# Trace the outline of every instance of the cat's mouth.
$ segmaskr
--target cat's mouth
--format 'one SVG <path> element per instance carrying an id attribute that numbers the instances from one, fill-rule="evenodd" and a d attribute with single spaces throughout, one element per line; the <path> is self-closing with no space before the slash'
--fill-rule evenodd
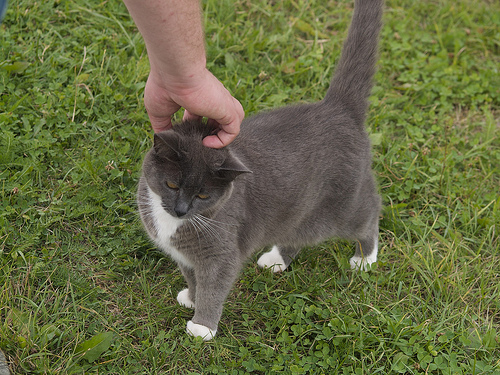
<path id="1" fill-rule="evenodd" d="M 189 208 L 181 205 L 177 205 L 172 211 L 172 209 L 169 205 L 162 203 L 162 207 L 165 211 L 165 212 L 174 217 L 180 219 L 184 219 L 189 220 L 192 215 L 190 215 Z"/>

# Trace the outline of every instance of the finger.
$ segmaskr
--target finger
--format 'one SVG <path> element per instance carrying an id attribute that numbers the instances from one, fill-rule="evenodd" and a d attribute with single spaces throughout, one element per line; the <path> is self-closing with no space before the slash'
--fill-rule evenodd
<path id="1" fill-rule="evenodd" d="M 231 134 L 239 131 L 239 126 L 244 116 L 243 106 L 236 100 L 217 78 L 208 71 L 203 79 L 201 89 L 191 93 L 188 101 L 186 98 L 176 98 L 176 102 L 182 106 L 188 111 L 187 118 L 192 118 L 189 116 L 194 115 L 202 116 L 216 121 L 221 128 L 228 128 L 226 131 Z"/>
<path id="2" fill-rule="evenodd" d="M 204 138 L 203 141 L 203 145 L 210 148 L 219 149 L 224 147 L 229 144 L 233 140 L 226 140 L 219 138 L 219 136 L 221 132 L 220 132 L 215 135 L 209 136 Z"/>
<path id="3" fill-rule="evenodd" d="M 230 144 L 236 138 L 239 133 L 239 124 L 233 133 L 228 133 L 225 129 L 221 129 L 214 135 L 208 136 L 203 139 L 203 145 L 207 147 L 214 148 L 221 148 L 226 146 Z"/>
<path id="4" fill-rule="evenodd" d="M 215 120 L 220 126 L 223 129 L 228 133 L 232 134 L 239 133 L 240 125 L 244 117 L 244 112 L 243 108 L 241 104 L 238 100 L 231 96 L 229 92 L 224 88 L 226 96 L 223 101 L 221 101 L 222 106 L 218 107 L 218 111 L 211 118 Z"/>
<path id="5" fill-rule="evenodd" d="M 205 114 L 208 118 L 207 125 L 213 127 L 214 129 L 218 129 L 216 134 L 204 138 L 203 143 L 206 147 L 215 148 L 221 148 L 226 146 L 232 142 L 240 132 L 240 125 L 244 117 L 244 111 L 239 101 L 229 95 L 229 98 L 223 98 L 227 100 L 221 100 L 208 107 L 213 110 Z M 188 110 L 185 110 L 183 120 L 199 120 L 203 117 L 192 113 Z M 229 94 L 226 89 L 225 93 Z"/>
<path id="6" fill-rule="evenodd" d="M 172 128 L 171 116 L 179 110 L 180 106 L 174 102 L 165 90 L 157 85 L 150 75 L 146 84 L 144 95 L 144 104 L 146 109 L 154 132 L 157 133 Z"/>
<path id="7" fill-rule="evenodd" d="M 187 110 L 185 110 L 183 116 L 183 121 L 195 120 L 201 120 L 202 118 L 202 116 L 199 116 L 192 113 Z"/>
<path id="8" fill-rule="evenodd" d="M 232 98 L 232 111 L 228 112 L 233 116 L 224 118 L 219 121 L 209 120 L 209 124 L 212 121 L 216 123 L 220 129 L 216 135 L 207 137 L 204 139 L 203 144 L 208 147 L 217 148 L 221 148 L 226 146 L 232 142 L 236 138 L 240 131 L 240 125 L 244 117 L 244 112 L 242 107 L 238 100 Z M 226 124 L 222 121 L 232 118 L 232 121 Z"/>
<path id="9" fill-rule="evenodd" d="M 172 123 L 170 117 L 166 118 L 162 117 L 161 118 L 149 115 L 150 119 L 150 120 L 154 133 L 158 133 L 169 129 L 172 128 Z"/>

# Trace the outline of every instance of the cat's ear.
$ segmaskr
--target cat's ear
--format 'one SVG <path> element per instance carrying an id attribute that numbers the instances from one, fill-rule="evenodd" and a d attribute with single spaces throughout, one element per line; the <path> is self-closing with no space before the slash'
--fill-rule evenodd
<path id="1" fill-rule="evenodd" d="M 241 174 L 246 173 L 252 173 L 252 171 L 247 168 L 234 154 L 230 153 L 229 152 L 228 156 L 219 168 L 217 173 L 223 178 L 231 181 Z"/>
<path id="2" fill-rule="evenodd" d="M 179 162 L 180 158 L 179 136 L 173 130 L 169 130 L 154 134 L 154 143 L 153 147 L 156 153 L 160 158 L 164 158 L 174 162 Z"/>

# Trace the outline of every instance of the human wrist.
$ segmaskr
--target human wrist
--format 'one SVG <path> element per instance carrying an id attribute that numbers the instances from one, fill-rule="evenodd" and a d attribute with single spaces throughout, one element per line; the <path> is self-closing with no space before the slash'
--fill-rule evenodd
<path id="1" fill-rule="evenodd" d="M 189 92 L 199 87 L 212 75 L 205 66 L 205 59 L 195 64 L 183 67 L 183 69 L 174 69 L 170 66 L 166 66 L 152 62 L 149 78 L 151 80 L 157 85 L 170 92 L 177 93 Z"/>

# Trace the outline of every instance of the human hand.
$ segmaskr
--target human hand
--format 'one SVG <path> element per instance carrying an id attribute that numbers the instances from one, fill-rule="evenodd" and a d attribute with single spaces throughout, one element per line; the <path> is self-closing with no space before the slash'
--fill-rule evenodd
<path id="1" fill-rule="evenodd" d="M 171 116 L 182 107 L 185 109 L 183 120 L 204 118 L 208 117 L 208 125 L 218 128 L 217 134 L 204 138 L 203 143 L 206 147 L 219 148 L 226 146 L 234 140 L 239 133 L 241 123 L 244 117 L 244 111 L 239 101 L 235 99 L 217 78 L 210 73 L 207 69 L 203 69 L 199 74 L 194 74 L 186 78 L 172 77 L 166 77 L 151 71 L 145 88 L 144 101 L 154 132 L 166 130 L 172 127 Z"/>

